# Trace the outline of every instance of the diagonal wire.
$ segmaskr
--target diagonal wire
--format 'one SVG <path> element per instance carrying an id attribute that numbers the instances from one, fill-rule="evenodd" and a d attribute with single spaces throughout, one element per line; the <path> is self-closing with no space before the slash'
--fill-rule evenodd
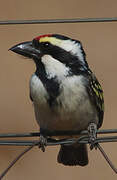
<path id="1" fill-rule="evenodd" d="M 11 25 L 26 24 L 47 24 L 51 23 L 49 24 L 58 23 L 84 23 L 99 22 L 117 22 L 117 17 L 109 17 L 105 18 L 82 18 L 66 19 L 41 19 L 37 20 L 39 19 L 35 20 L 6 20 L 0 21 L 0 25 Z"/>
<path id="2" fill-rule="evenodd" d="M 95 146 L 100 150 L 100 151 L 105 159 L 109 165 L 113 170 L 117 175 L 117 170 L 113 164 L 110 160 L 105 152 L 99 143 Z"/>
<path id="3" fill-rule="evenodd" d="M 13 164 L 14 166 L 16 162 L 26 153 L 32 149 L 35 145 L 35 144 L 31 146 L 30 146 L 27 148 L 16 157 L 9 165 L 0 175 L 0 180 L 2 180 L 2 179 L 13 166 Z"/>

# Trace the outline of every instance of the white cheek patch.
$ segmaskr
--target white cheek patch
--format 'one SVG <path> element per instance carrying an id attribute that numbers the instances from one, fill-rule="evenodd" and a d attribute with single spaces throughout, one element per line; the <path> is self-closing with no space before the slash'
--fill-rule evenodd
<path id="1" fill-rule="evenodd" d="M 49 55 L 45 55 L 41 58 L 43 59 L 41 60 L 45 67 L 46 72 L 48 76 L 48 78 L 51 78 L 49 79 L 56 77 L 60 80 L 61 79 L 64 77 L 65 77 L 69 74 L 70 70 L 68 67 L 67 67 L 62 63 L 56 59 Z"/>

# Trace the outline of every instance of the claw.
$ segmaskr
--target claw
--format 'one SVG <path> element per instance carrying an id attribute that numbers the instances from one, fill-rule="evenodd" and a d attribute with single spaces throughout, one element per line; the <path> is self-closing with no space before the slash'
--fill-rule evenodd
<path id="1" fill-rule="evenodd" d="M 97 125 L 94 123 L 90 123 L 88 127 L 89 137 L 89 142 L 91 151 L 94 147 L 96 147 L 96 143 L 97 133 Z"/>
<path id="2" fill-rule="evenodd" d="M 47 145 L 47 141 L 46 137 L 45 137 L 42 135 L 40 135 L 39 145 L 39 149 L 40 147 L 42 151 L 45 152 L 45 146 Z"/>

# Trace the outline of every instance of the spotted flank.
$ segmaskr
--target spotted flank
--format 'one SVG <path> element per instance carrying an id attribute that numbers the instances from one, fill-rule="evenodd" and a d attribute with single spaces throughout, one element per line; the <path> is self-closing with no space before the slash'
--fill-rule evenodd
<path id="1" fill-rule="evenodd" d="M 103 121 L 104 109 L 104 101 L 103 92 L 102 88 L 94 74 L 91 72 L 90 71 L 89 86 L 90 87 L 87 87 L 88 92 L 91 100 L 93 104 L 94 103 L 95 105 L 98 113 L 99 119 L 98 128 L 101 127 Z"/>

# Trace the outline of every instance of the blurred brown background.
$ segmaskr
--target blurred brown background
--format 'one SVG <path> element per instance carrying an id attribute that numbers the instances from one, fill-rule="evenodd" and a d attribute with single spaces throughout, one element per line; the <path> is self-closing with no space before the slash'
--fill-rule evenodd
<path id="1" fill-rule="evenodd" d="M 17 43 L 30 40 L 36 36 L 48 33 L 59 33 L 81 40 L 87 55 L 87 59 L 91 67 L 96 74 L 102 85 L 104 90 L 105 100 L 105 114 L 103 128 L 117 128 L 117 122 L 116 118 L 117 114 L 117 49 L 117 22 L 111 23 L 88 23 L 66 24 L 56 24 L 34 25 L 18 25 L 0 26 L 0 56 L 1 54 L 0 63 L 0 133 L 16 132 L 18 133 L 38 131 L 38 126 L 35 120 L 33 109 L 29 96 L 29 90 L 28 85 L 29 79 L 35 68 L 34 64 L 26 59 L 21 59 L 21 57 L 8 51 L 9 48 Z M 66 167 L 57 163 L 56 158 L 58 150 L 58 147 L 47 147 L 45 153 L 43 153 L 36 147 L 28 153 L 12 168 L 4 179 L 9 180 L 22 180 L 26 179 L 31 180 L 47 180 L 51 179 L 58 180 L 62 179 L 67 180 L 76 179 L 81 180 L 89 179 L 101 180 L 105 179 L 109 180 L 113 180 L 117 179 L 116 175 L 114 173 L 109 167 L 99 152 L 94 150 L 89 153 L 90 162 L 88 166 L 83 168 L 81 167 Z M 70 1 L 66 0 L 52 0 L 48 1 L 44 0 L 13 0 L 11 1 L 5 0 L 0 2 L 0 20 L 21 19 L 38 19 L 61 18 L 105 17 L 117 17 L 117 0 L 74 0 Z M 0 173 L 16 155 L 24 149 L 24 147 L 20 147 L 0 146 Z M 115 165 L 117 166 L 117 147 L 116 143 L 109 143 L 107 144 L 103 144 L 103 146 Z"/>

